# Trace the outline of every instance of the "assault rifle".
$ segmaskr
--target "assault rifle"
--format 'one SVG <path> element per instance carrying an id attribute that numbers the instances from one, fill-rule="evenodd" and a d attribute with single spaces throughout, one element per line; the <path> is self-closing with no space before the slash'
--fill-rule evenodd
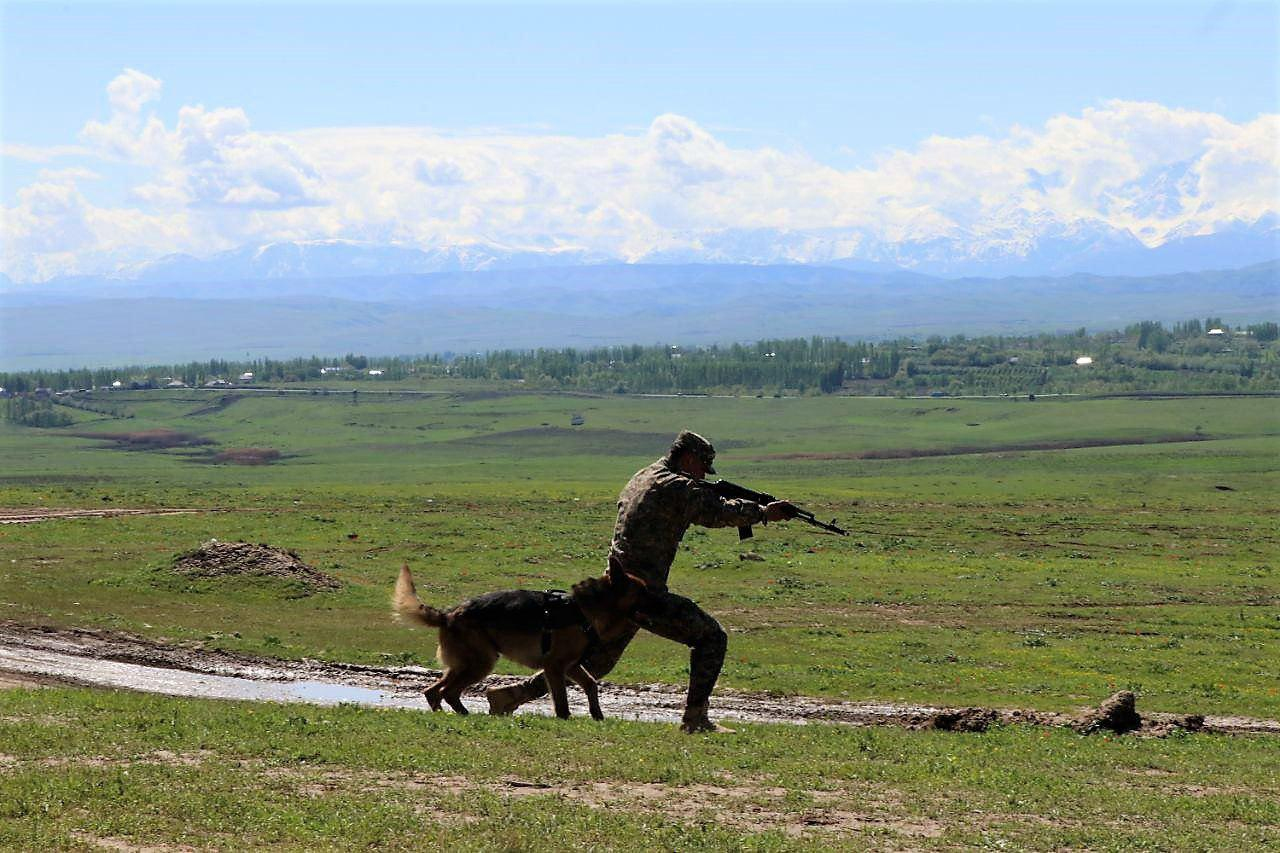
<path id="1" fill-rule="evenodd" d="M 727 499 L 738 499 L 749 500 L 764 506 L 777 500 L 773 495 L 752 490 L 740 485 L 722 479 L 710 485 L 718 494 Z M 810 512 L 793 505 L 794 517 L 827 531 L 841 535 L 848 535 L 848 531 L 837 526 L 835 518 L 829 523 L 821 522 Z M 740 541 L 753 537 L 752 526 L 738 527 Z"/>

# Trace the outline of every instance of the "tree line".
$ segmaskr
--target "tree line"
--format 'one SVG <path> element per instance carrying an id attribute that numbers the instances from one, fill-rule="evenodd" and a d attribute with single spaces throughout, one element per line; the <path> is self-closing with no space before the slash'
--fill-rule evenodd
<path id="1" fill-rule="evenodd" d="M 991 394 L 1157 392 L 1239 392 L 1280 390 L 1280 365 L 1276 350 L 1280 329 L 1274 321 L 1233 328 L 1213 316 L 1171 324 L 1145 320 L 1122 329 L 1090 333 L 1086 330 L 1016 336 L 956 336 L 874 342 L 815 337 L 703 346 L 661 345 L 490 351 L 483 353 L 384 358 L 352 353 L 328 358 L 225 360 L 118 368 L 0 373 L 0 387 L 22 394 L 112 387 L 160 387 L 174 379 L 193 387 L 252 373 L 255 384 L 311 384 L 336 379 L 367 382 L 433 382 L 456 380 L 518 384 L 535 389 L 626 393 L 901 394 Z"/>

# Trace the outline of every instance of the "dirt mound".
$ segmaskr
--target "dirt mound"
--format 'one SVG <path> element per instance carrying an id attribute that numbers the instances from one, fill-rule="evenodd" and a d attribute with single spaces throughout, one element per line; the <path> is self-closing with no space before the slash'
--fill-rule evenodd
<path id="1" fill-rule="evenodd" d="M 942 711 L 934 715 L 925 727 L 944 731 L 963 732 L 984 732 L 1001 718 L 998 711 L 989 708 L 972 707 L 966 708 Z"/>
<path id="2" fill-rule="evenodd" d="M 246 447 L 244 448 L 229 448 L 215 454 L 213 458 L 215 462 L 245 465 L 263 465 L 278 461 L 281 457 L 280 451 L 272 448 Z"/>
<path id="3" fill-rule="evenodd" d="M 276 548 L 263 544 L 210 540 L 194 550 L 178 555 L 173 564 L 174 572 L 192 578 L 206 578 L 236 576 L 247 576 L 273 578 L 300 583 L 307 591 L 337 590 L 342 586 L 340 581 L 306 564 L 295 551 Z"/>

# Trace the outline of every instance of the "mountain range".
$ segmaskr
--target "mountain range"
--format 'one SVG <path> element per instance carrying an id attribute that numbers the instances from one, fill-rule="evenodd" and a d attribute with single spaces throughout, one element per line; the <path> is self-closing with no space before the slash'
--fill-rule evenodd
<path id="1" fill-rule="evenodd" d="M 1109 329 L 1148 319 L 1170 322 L 1214 315 L 1233 325 L 1280 318 L 1280 260 L 1234 269 L 1153 276 L 1036 276 L 948 279 L 897 270 L 851 269 L 840 266 L 712 264 L 596 264 L 439 272 L 178 281 L 152 266 L 133 281 L 82 278 L 39 287 L 10 287 L 0 294 L 0 370 L 162 363 L 244 356 L 278 358 L 358 352 L 375 355 L 469 352 L 493 349 L 663 343 L 695 344 L 816 335 L 872 340 L 940 334 L 1027 333 L 1078 328 Z M 290 257 L 290 248 L 258 254 L 257 259 Z M 270 268 L 282 276 L 293 268 L 279 262 Z"/>
<path id="2" fill-rule="evenodd" d="M 675 242 L 683 248 L 654 251 L 636 258 L 621 258 L 576 248 L 515 248 L 482 242 L 428 248 L 337 240 L 320 240 L 247 245 L 201 258 L 179 253 L 140 263 L 122 265 L 105 274 L 59 278 L 37 284 L 0 280 L 0 288 L 9 291 L 31 287 L 59 290 L 109 282 L 172 284 L 224 281 L 339 278 L 365 276 L 536 269 L 628 263 L 643 264 L 817 265 L 873 272 L 903 271 L 941 277 L 1058 276 L 1077 274 L 1145 276 L 1240 267 L 1280 258 L 1280 218 L 1272 213 L 1253 222 L 1234 222 L 1208 234 L 1175 234 L 1157 247 L 1148 247 L 1133 234 L 1095 220 L 1070 223 L 1018 210 L 993 224 L 956 230 L 943 236 L 911 237 L 888 241 L 866 232 L 844 229 L 785 231 L 774 229 L 736 229 L 681 235 Z"/>

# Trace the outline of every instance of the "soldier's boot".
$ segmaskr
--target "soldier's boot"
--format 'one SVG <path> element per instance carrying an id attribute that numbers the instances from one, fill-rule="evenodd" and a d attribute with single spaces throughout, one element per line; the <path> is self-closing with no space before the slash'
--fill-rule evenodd
<path id="1" fill-rule="evenodd" d="M 734 733 L 734 729 L 723 726 L 709 719 L 706 705 L 694 707 L 686 707 L 680 728 L 682 732 L 690 734 L 703 733 Z"/>
<path id="2" fill-rule="evenodd" d="M 534 677 L 523 682 L 503 688 L 492 688 L 486 691 L 486 695 L 489 705 L 489 714 L 494 715 L 510 715 L 521 705 L 527 702 L 545 696 L 548 690 L 545 680 L 540 673 Z"/>
<path id="3" fill-rule="evenodd" d="M 710 732 L 729 732 L 733 731 L 711 721 L 708 716 L 708 700 L 721 669 L 727 645 L 727 636 L 717 623 L 712 631 L 692 648 L 690 663 L 690 684 L 686 706 L 680 729 L 687 733 Z"/>

